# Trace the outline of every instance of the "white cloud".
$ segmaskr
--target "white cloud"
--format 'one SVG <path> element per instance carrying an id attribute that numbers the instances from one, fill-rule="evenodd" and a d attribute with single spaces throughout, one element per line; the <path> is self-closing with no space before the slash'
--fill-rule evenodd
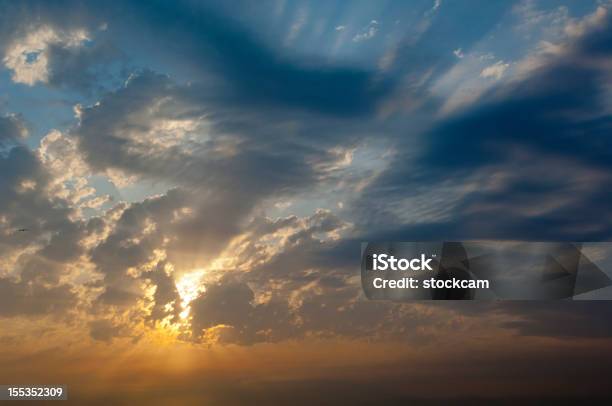
<path id="1" fill-rule="evenodd" d="M 486 67 L 481 71 L 480 76 L 484 78 L 493 78 L 498 80 L 504 75 L 505 71 L 509 68 L 510 64 L 499 61 L 494 64 Z"/>
<path id="2" fill-rule="evenodd" d="M 54 180 L 61 182 L 77 177 L 88 176 L 89 170 L 87 165 L 79 154 L 77 145 L 75 140 L 63 134 L 57 130 L 51 130 L 40 142 L 40 146 L 38 150 L 40 159 L 49 172 L 54 175 Z"/>
<path id="3" fill-rule="evenodd" d="M 346 26 L 342 25 L 338 25 L 340 26 L 336 26 L 335 29 L 337 31 L 344 31 L 346 28 Z"/>
<path id="4" fill-rule="evenodd" d="M 454 50 L 453 53 L 457 58 L 461 59 L 465 56 L 463 52 L 462 53 L 462 48 L 457 48 L 459 49 Z"/>
<path id="5" fill-rule="evenodd" d="M 56 130 L 51 130 L 40 142 L 40 146 L 38 150 L 38 156 L 46 171 L 51 175 L 47 188 L 50 197 L 63 199 L 71 203 L 75 211 L 72 217 L 77 218 L 83 216 L 82 208 L 97 209 L 110 200 L 110 195 L 98 195 L 96 189 L 90 184 L 89 180 L 92 174 L 89 168 L 78 151 L 77 143 L 75 139 Z"/>
<path id="6" fill-rule="evenodd" d="M 53 45 L 58 45 L 65 48 L 77 48 L 83 45 L 84 42 L 89 40 L 88 33 L 83 29 L 78 29 L 65 32 L 59 31 L 49 26 L 42 26 L 30 32 L 24 37 L 17 39 L 7 48 L 3 61 L 6 67 L 13 72 L 12 76 L 12 80 L 17 83 L 22 83 L 31 86 L 39 82 L 48 83 L 49 77 L 49 47 Z"/>
<path id="7" fill-rule="evenodd" d="M 359 42 L 371 39 L 372 38 L 377 35 L 378 29 L 378 22 L 375 20 L 371 20 L 370 22 L 364 30 L 364 31 L 354 36 L 353 39 L 354 42 Z"/>

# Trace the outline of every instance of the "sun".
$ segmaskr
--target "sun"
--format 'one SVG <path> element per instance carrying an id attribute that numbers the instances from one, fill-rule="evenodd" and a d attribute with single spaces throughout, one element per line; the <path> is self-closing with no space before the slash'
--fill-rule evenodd
<path id="1" fill-rule="evenodd" d="M 205 269 L 197 269 L 193 271 L 182 275 L 175 283 L 176 287 L 181 299 L 180 305 L 182 310 L 179 315 L 181 319 L 186 319 L 189 315 L 190 308 L 189 306 L 192 301 L 198 297 L 201 293 L 205 291 L 205 288 L 202 284 L 202 280 L 206 273 Z"/>

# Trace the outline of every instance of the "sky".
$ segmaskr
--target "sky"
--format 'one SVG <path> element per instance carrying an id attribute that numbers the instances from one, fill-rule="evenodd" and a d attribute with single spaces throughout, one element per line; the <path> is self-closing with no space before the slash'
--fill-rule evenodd
<path id="1" fill-rule="evenodd" d="M 402 303 L 367 301 L 360 288 L 360 242 L 494 239 L 529 241 L 609 241 L 612 236 L 612 3 L 603 0 L 557 1 L 282 1 L 0 1 L 0 383 L 67 383 L 74 402 L 174 404 L 337 404 L 341 399 L 355 404 L 463 401 L 470 404 L 508 397 L 534 400 L 607 395 L 612 365 L 612 305 L 606 302 L 552 302 Z"/>

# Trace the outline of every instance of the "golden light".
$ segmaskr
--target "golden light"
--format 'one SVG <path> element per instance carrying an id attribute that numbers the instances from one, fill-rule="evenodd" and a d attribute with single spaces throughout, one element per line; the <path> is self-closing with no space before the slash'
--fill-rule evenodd
<path id="1" fill-rule="evenodd" d="M 204 269 L 198 269 L 194 271 L 183 275 L 175 282 L 177 290 L 181 298 L 181 306 L 182 310 L 179 315 L 181 319 L 186 319 L 189 315 L 190 308 L 189 304 L 200 295 L 200 293 L 204 292 L 205 288 L 202 284 L 202 280 L 206 272 Z"/>

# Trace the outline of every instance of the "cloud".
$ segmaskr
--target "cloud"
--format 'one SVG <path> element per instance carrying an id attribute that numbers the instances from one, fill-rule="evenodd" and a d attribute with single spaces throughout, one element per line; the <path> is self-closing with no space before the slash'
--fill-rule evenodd
<path id="1" fill-rule="evenodd" d="M 8 147 L 17 143 L 28 136 L 28 130 L 21 116 L 14 114 L 7 114 L 9 115 L 0 116 L 0 147 Z"/>
<path id="2" fill-rule="evenodd" d="M 4 197 L 0 205 L 0 215 L 2 219 L 2 234 L 0 234 L 0 249 L 5 257 L 9 257 L 13 250 L 31 246 L 35 247 L 49 241 L 47 237 L 51 237 L 54 233 L 70 232 L 72 226 L 69 216 L 72 212 L 67 203 L 60 199 L 52 199 L 48 193 L 49 175 L 35 154 L 23 146 L 11 148 L 5 156 L 0 156 L 0 169 L 4 175 L 0 181 L 0 191 Z M 29 233 L 17 233 L 16 229 L 27 228 Z M 74 240 L 70 238 L 66 242 Z"/>
<path id="3" fill-rule="evenodd" d="M 462 59 L 465 55 L 463 53 L 461 48 L 460 48 L 453 50 L 453 53 L 457 58 Z"/>
<path id="4" fill-rule="evenodd" d="M 4 66 L 10 71 L 13 82 L 28 86 L 43 85 L 55 88 L 75 90 L 81 94 L 90 95 L 103 89 L 115 79 L 122 76 L 122 68 L 126 66 L 127 56 L 121 53 L 117 47 L 111 44 L 109 36 L 99 29 L 101 14 L 94 12 L 86 12 L 84 7 L 77 7 L 75 2 L 69 0 L 53 4 L 31 1 L 22 6 L 7 3 L 3 4 L 3 13 L 1 18 L 2 30 L 0 34 L 0 57 Z"/>
<path id="5" fill-rule="evenodd" d="M 607 40 L 611 32 L 607 19 L 577 39 L 572 39 L 567 45 L 568 52 L 524 77 L 490 88 L 471 107 L 458 112 L 441 121 L 425 134 L 420 155 L 412 162 L 396 160 L 366 191 L 367 195 L 378 196 L 384 190 L 387 201 L 377 210 L 371 209 L 380 205 L 366 198 L 363 204 L 374 218 L 387 224 L 389 228 L 378 235 L 379 239 L 398 240 L 453 238 L 535 239 L 546 240 L 596 240 L 608 238 L 611 228 L 601 202 L 606 201 L 611 179 L 605 134 L 609 128 L 606 84 L 609 80 L 606 64 L 610 49 Z M 446 195 L 447 216 L 426 223 L 394 227 L 393 222 L 400 222 L 390 209 L 395 205 L 400 205 L 407 190 L 413 195 L 438 189 L 450 181 L 458 187 L 457 194 Z M 398 152 L 398 158 L 408 152 Z"/>
<path id="6" fill-rule="evenodd" d="M 232 98 L 234 103 L 288 108 L 303 109 L 331 115 L 354 116 L 372 112 L 379 101 L 390 92 L 393 84 L 390 78 L 376 78 L 376 72 L 363 69 L 332 64 L 314 59 L 307 64 L 292 60 L 278 50 L 259 41 L 243 26 L 221 14 L 212 7 L 189 5 L 183 2 L 181 7 L 169 7 L 161 3 L 153 3 L 144 10 L 137 3 L 130 3 L 120 11 L 112 9 L 111 15 L 117 14 L 117 24 L 127 24 L 131 29 L 135 23 L 151 37 L 168 46 L 157 47 L 157 51 L 161 50 L 171 58 L 183 60 L 186 67 L 194 67 L 193 71 L 204 73 L 199 79 L 208 78 L 211 73 L 221 79 L 216 83 L 226 85 L 225 97 Z M 157 28 L 162 25 L 168 28 L 162 32 Z M 125 19 L 127 13 L 134 18 Z"/>
<path id="7" fill-rule="evenodd" d="M 78 216 L 83 217 L 83 208 L 97 208 L 110 200 L 109 195 L 97 196 L 95 188 L 91 186 L 89 180 L 92 175 L 91 170 L 79 152 L 75 139 L 57 130 L 53 130 L 42 138 L 38 151 L 39 157 L 41 162 L 50 176 L 49 194 L 56 197 L 69 201 L 76 210 Z"/>
<path id="8" fill-rule="evenodd" d="M 445 12 L 435 14 L 435 18 L 429 15 L 415 28 L 416 32 L 400 41 L 393 55 L 393 64 L 385 69 L 386 74 L 403 79 L 393 88 L 393 92 L 382 105 L 380 109 L 386 115 L 392 114 L 405 115 L 418 111 L 425 115 L 433 114 L 431 110 L 446 102 L 446 95 L 441 100 L 432 90 L 437 82 L 455 69 L 463 69 L 466 64 L 465 59 L 461 64 L 457 64 L 457 57 L 446 48 L 440 50 L 441 44 L 448 44 L 449 38 L 460 39 L 463 49 L 470 49 L 477 46 L 503 17 L 512 6 L 511 2 L 479 2 L 479 14 L 482 18 L 474 19 L 472 9 L 464 7 L 459 3 L 451 2 L 445 5 Z M 470 29 L 465 31 L 465 25 L 460 21 L 470 21 Z M 408 128 L 415 124 L 411 124 L 405 124 Z"/>
<path id="9" fill-rule="evenodd" d="M 206 95 L 208 89 L 192 85 L 182 86 L 175 83 L 166 76 L 147 71 L 132 77 L 123 88 L 108 94 L 95 105 L 81 108 L 79 126 L 72 132 L 89 166 L 96 172 L 116 170 L 132 175 L 159 178 L 181 184 L 207 186 L 222 194 L 241 194 L 248 202 L 275 192 L 292 190 L 314 181 L 319 170 L 324 170 L 323 162 L 336 161 L 337 157 L 333 149 L 325 150 L 325 144 L 318 144 L 299 135 L 271 140 L 265 133 L 282 127 L 283 116 L 278 116 L 276 123 L 270 122 L 265 109 L 259 114 L 256 110 L 249 113 L 233 105 Z M 239 182 L 248 188 L 229 191 L 225 185 Z M 288 114 L 286 121 L 294 121 L 299 118 Z"/>
<path id="10" fill-rule="evenodd" d="M 190 304 L 191 314 L 192 338 L 208 344 L 221 343 L 236 343 L 247 345 L 263 342 L 274 342 L 311 337 L 328 338 L 356 338 L 369 337 L 383 340 L 398 337 L 420 343 L 434 336 L 420 330 L 421 325 L 435 326 L 436 331 L 445 330 L 444 321 L 448 319 L 450 309 L 429 310 L 426 304 L 401 304 L 368 302 L 361 299 L 361 289 L 354 275 L 354 249 L 356 241 L 333 236 L 347 225 L 329 212 L 320 211 L 309 218 L 290 217 L 275 219 L 257 218 L 228 249 L 234 256 L 220 271 L 221 277 L 206 284 L 202 293 Z"/>
<path id="11" fill-rule="evenodd" d="M 502 62 L 504 61 L 499 61 L 494 64 L 486 67 L 481 71 L 480 76 L 484 78 L 493 78 L 497 80 L 501 79 L 504 74 L 511 64 Z"/>
<path id="12" fill-rule="evenodd" d="M 49 314 L 53 314 L 57 316 L 64 317 L 72 310 L 77 302 L 76 296 L 68 285 L 61 285 L 54 287 L 47 287 L 39 283 L 14 282 L 6 278 L 0 278 L 0 317 L 23 316 L 40 316 Z"/>
<path id="13" fill-rule="evenodd" d="M 83 234 L 80 224 L 71 222 L 69 216 L 71 212 L 65 201 L 52 199 L 48 193 L 49 176 L 35 154 L 20 145 L 10 149 L 5 156 L 0 156 L 0 170 L 3 174 L 0 184 L 0 192 L 4 197 L 0 206 L 0 253 L 2 257 L 0 268 L 4 271 L 0 281 L 1 298 L 0 315 L 5 316 L 40 316 L 50 314 L 60 317 L 67 316 L 77 302 L 77 298 L 70 284 L 61 282 L 61 277 L 68 273 L 65 265 L 81 253 L 80 240 Z M 18 229 L 27 229 L 19 233 Z"/>
<path id="14" fill-rule="evenodd" d="M 5 66 L 12 71 L 12 80 L 17 83 L 21 83 L 32 86 L 38 82 L 48 83 L 50 74 L 49 71 L 49 49 L 53 46 L 58 46 L 59 48 L 72 49 L 82 47 L 86 41 L 89 41 L 88 33 L 84 30 L 76 30 L 65 32 L 58 31 L 49 26 L 42 26 L 36 28 L 25 35 L 25 37 L 15 40 L 8 48 L 3 59 Z"/>
<path id="15" fill-rule="evenodd" d="M 109 342 L 115 337 L 123 335 L 125 332 L 125 328 L 120 325 L 115 325 L 112 320 L 106 319 L 99 320 L 90 321 L 88 325 L 89 326 L 91 338 L 95 340 Z"/>
<path id="16" fill-rule="evenodd" d="M 229 280 L 227 277 L 219 283 L 207 286 L 207 292 L 195 300 L 191 304 L 193 311 L 192 327 L 194 336 L 199 339 L 201 333 L 211 339 L 244 344 L 260 341 L 267 341 L 271 339 L 270 334 L 279 334 L 281 330 L 289 327 L 291 322 L 287 306 L 276 306 L 272 303 L 260 304 L 253 304 L 254 294 L 247 284 Z M 222 336 L 217 335 L 220 331 L 224 331 Z"/>
<path id="17" fill-rule="evenodd" d="M 353 42 L 360 42 L 364 41 L 369 40 L 375 37 L 378 32 L 379 27 L 378 29 L 379 23 L 375 20 L 371 20 L 370 22 L 364 29 L 361 33 L 356 34 L 353 38 Z"/>
<path id="18" fill-rule="evenodd" d="M 165 268 L 164 263 L 166 256 L 163 250 L 167 244 L 166 240 L 171 238 L 177 242 L 176 229 L 181 223 L 173 225 L 176 213 L 187 204 L 187 193 L 175 190 L 164 195 L 118 209 L 117 219 L 106 225 L 110 228 L 108 233 L 98 240 L 90 253 L 91 260 L 96 269 L 103 277 L 103 291 L 97 300 L 104 304 L 123 306 L 133 306 L 138 299 L 143 296 L 145 286 L 141 279 L 152 281 L 160 290 L 155 293 L 158 299 L 165 298 L 171 293 L 167 285 L 168 281 L 164 277 Z M 154 319 L 160 313 L 160 309 L 154 307 Z M 162 307 L 172 300 L 158 304 Z M 107 223 L 112 219 L 104 219 Z M 223 241 L 220 233 L 219 240 Z"/>
<path id="19" fill-rule="evenodd" d="M 154 270 L 147 273 L 146 278 L 150 280 L 155 287 L 155 293 L 153 298 L 154 306 L 150 312 L 149 319 L 153 321 L 158 321 L 166 319 L 171 323 L 177 322 L 181 311 L 181 297 L 179 293 L 174 279 L 172 273 L 172 266 L 161 261 Z"/>

